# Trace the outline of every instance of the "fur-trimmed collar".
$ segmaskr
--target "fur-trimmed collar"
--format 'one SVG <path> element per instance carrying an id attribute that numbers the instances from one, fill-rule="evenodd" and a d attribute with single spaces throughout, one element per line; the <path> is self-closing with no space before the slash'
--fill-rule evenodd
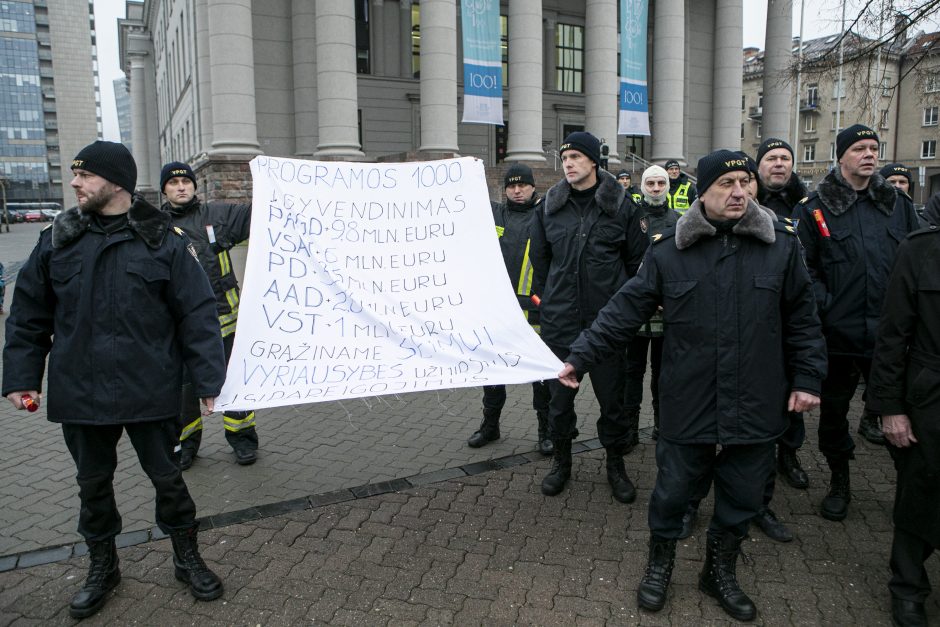
<path id="1" fill-rule="evenodd" d="M 595 193 L 594 199 L 599 208 L 610 216 L 616 215 L 626 195 L 626 191 L 611 174 L 599 167 L 597 173 L 599 184 Z M 555 213 L 565 206 L 570 198 L 571 188 L 567 180 L 563 179 L 549 189 L 545 197 L 545 214 L 550 215 Z"/>
<path id="2" fill-rule="evenodd" d="M 702 238 L 715 236 L 718 230 L 706 219 L 700 199 L 697 199 L 676 223 L 675 239 L 677 248 L 681 250 L 686 249 Z M 767 244 L 775 242 L 774 221 L 769 214 L 769 210 L 763 209 L 754 200 L 749 200 L 746 211 L 732 229 L 733 234 L 744 236 L 751 236 Z"/>
<path id="3" fill-rule="evenodd" d="M 128 213 L 128 226 L 139 235 L 149 248 L 159 248 L 163 241 L 170 223 L 170 216 L 154 207 L 141 196 L 135 195 Z M 60 213 L 55 219 L 52 226 L 52 244 L 54 248 L 60 248 L 81 236 L 89 228 L 92 219 L 90 215 L 82 213 L 77 206 Z"/>
<path id="4" fill-rule="evenodd" d="M 858 194 L 845 180 L 839 168 L 837 167 L 832 169 L 818 185 L 817 192 L 821 203 L 835 215 L 841 215 L 847 211 L 857 199 Z M 896 190 L 880 174 L 874 173 L 865 192 L 869 197 L 876 209 L 888 216 L 893 212 L 896 200 Z"/>

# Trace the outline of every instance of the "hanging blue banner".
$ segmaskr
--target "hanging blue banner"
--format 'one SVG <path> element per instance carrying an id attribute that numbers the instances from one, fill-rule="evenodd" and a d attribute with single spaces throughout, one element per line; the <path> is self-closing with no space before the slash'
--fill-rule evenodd
<path id="1" fill-rule="evenodd" d="M 650 135 L 647 70 L 648 0 L 620 0 L 620 13 L 621 17 L 620 30 L 621 65 L 620 70 L 619 114 L 618 135 Z"/>
<path id="2" fill-rule="evenodd" d="M 501 34 L 500 29 L 499 0 L 461 0 L 461 16 L 464 57 L 464 105 L 462 122 L 503 125 Z"/>

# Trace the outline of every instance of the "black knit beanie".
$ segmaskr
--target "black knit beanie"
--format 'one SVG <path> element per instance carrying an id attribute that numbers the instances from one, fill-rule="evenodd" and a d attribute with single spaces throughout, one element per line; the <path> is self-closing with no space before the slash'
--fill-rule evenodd
<path id="1" fill-rule="evenodd" d="M 836 154 L 839 160 L 850 146 L 860 141 L 870 139 L 878 142 L 879 138 L 876 132 L 869 127 L 859 124 L 855 124 L 843 130 L 837 135 L 836 144 Z"/>
<path id="2" fill-rule="evenodd" d="M 717 150 L 699 159 L 697 169 L 697 188 L 700 196 L 723 174 L 734 171 L 750 172 L 747 155 L 726 150 Z"/>
<path id="3" fill-rule="evenodd" d="M 625 170 L 621 170 L 617 175 L 617 179 L 626 178 L 631 180 L 632 182 L 632 177 L 631 173 Z"/>
<path id="4" fill-rule="evenodd" d="M 743 158 L 747 161 L 747 167 L 748 171 L 758 177 L 758 163 L 749 155 L 743 151 L 733 151 L 738 155 Z"/>
<path id="5" fill-rule="evenodd" d="M 892 163 L 883 167 L 879 172 L 882 177 L 886 179 L 890 176 L 899 175 L 905 176 L 908 180 L 909 185 L 913 185 L 912 171 L 907 167 L 900 163 Z"/>
<path id="6" fill-rule="evenodd" d="M 99 140 L 83 148 L 75 157 L 70 169 L 82 169 L 100 176 L 122 188 L 132 194 L 136 188 L 137 168 L 133 156 L 123 144 Z"/>
<path id="7" fill-rule="evenodd" d="M 669 159 L 663 166 L 663 168 L 667 170 L 673 167 L 679 168 L 680 166 L 678 160 L 673 159 Z"/>
<path id="8" fill-rule="evenodd" d="M 779 148 L 786 149 L 790 154 L 792 160 L 794 157 L 793 148 L 784 140 L 776 138 L 768 138 L 762 142 L 757 151 L 756 162 L 759 164 L 767 152 Z"/>
<path id="9" fill-rule="evenodd" d="M 533 172 L 530 167 L 522 163 L 514 163 L 506 170 L 504 177 L 504 188 L 514 184 L 528 184 L 534 186 L 535 182 Z"/>
<path id="10" fill-rule="evenodd" d="M 195 175 L 189 165 L 181 162 L 171 162 L 164 165 L 161 171 L 160 182 L 160 188 L 162 192 L 166 184 L 171 178 L 178 177 L 183 177 L 188 178 L 193 182 L 194 186 L 197 186 Z"/>
<path id="11" fill-rule="evenodd" d="M 559 156 L 568 150 L 577 150 L 585 155 L 596 164 L 600 164 L 600 142 L 595 136 L 588 132 L 582 131 L 570 133 L 565 139 L 559 150 Z"/>

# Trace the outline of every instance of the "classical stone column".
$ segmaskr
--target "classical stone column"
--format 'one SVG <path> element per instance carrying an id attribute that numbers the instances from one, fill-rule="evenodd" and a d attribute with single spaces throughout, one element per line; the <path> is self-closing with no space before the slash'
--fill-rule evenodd
<path id="1" fill-rule="evenodd" d="M 399 0 L 400 9 L 399 22 L 399 28 L 400 64 L 399 73 L 402 78 L 413 78 L 413 70 L 412 27 L 412 0 Z"/>
<path id="2" fill-rule="evenodd" d="M 198 107 L 197 111 L 198 121 L 198 140 L 197 153 L 208 152 L 212 144 L 212 125 L 213 117 L 212 110 L 211 69 L 209 45 L 208 8 L 207 0 L 195 0 L 194 9 L 195 18 L 194 27 L 196 42 L 196 89 L 198 97 Z"/>
<path id="3" fill-rule="evenodd" d="M 371 74 L 375 76 L 382 76 L 386 74 L 385 65 L 385 49 L 384 0 L 372 0 L 372 10 L 369 16 L 369 23 L 371 39 L 370 62 L 371 68 Z"/>
<path id="4" fill-rule="evenodd" d="M 257 138 L 251 0 L 208 0 L 207 22 L 209 31 L 208 35 L 211 66 L 211 83 L 213 118 L 213 133 L 212 152 L 218 154 L 251 155 L 261 153 Z"/>
<path id="5" fill-rule="evenodd" d="M 457 63 L 456 52 L 458 35 L 456 25 L 456 0 L 422 0 L 419 6 L 421 19 L 420 76 L 421 140 L 420 152 L 458 153 L 457 114 Z"/>
<path id="6" fill-rule="evenodd" d="M 142 189 L 150 188 L 159 189 L 159 179 L 158 174 L 162 166 L 159 142 L 159 130 L 157 106 L 158 100 L 156 80 L 156 73 L 153 54 L 149 53 L 143 57 L 143 70 L 145 102 L 145 115 L 147 127 L 147 143 L 135 149 L 136 155 L 146 155 L 147 169 L 143 177 L 138 170 L 138 187 Z M 174 160 L 186 160 L 190 155 L 175 155 L 167 155 Z"/>
<path id="7" fill-rule="evenodd" d="M 360 159 L 364 157 L 358 138 L 358 96 L 356 62 L 354 4 L 345 0 L 317 0 L 316 7 L 317 91 L 319 119 L 319 142 L 316 156 Z"/>
<path id="8" fill-rule="evenodd" d="M 542 63 L 543 58 L 541 0 L 515 0 L 509 4 L 508 25 L 509 40 L 508 44 L 509 102 L 509 129 L 506 161 L 545 161 L 542 146 Z"/>
<path id="9" fill-rule="evenodd" d="M 723 148 L 734 150 L 740 150 L 740 134 L 743 66 L 743 0 L 716 0 L 713 89 L 712 132 L 712 147 L 716 149 Z"/>
<path id="10" fill-rule="evenodd" d="M 310 158 L 316 153 L 318 138 L 318 129 L 316 40 L 315 36 L 316 24 L 315 5 L 307 0 L 292 0 L 292 41 L 295 148 L 295 154 L 302 158 Z"/>
<path id="11" fill-rule="evenodd" d="M 790 138 L 790 83 L 789 68 L 793 60 L 792 47 L 792 0 L 769 0 L 766 25 L 766 34 L 763 81 L 763 102 L 762 137 Z"/>
<path id="12" fill-rule="evenodd" d="M 150 163 L 150 151 L 146 148 L 150 142 L 148 135 L 147 104 L 146 93 L 145 60 L 143 54 L 137 54 L 130 56 L 130 98 L 132 110 L 132 136 L 135 149 L 134 156 L 138 171 L 137 188 L 152 188 L 152 179 L 150 173 L 154 166 L 158 168 L 160 164 L 154 165 Z"/>
<path id="13" fill-rule="evenodd" d="M 605 140 L 610 150 L 609 158 L 610 164 L 619 164 L 620 160 L 617 151 L 617 116 L 618 94 L 617 59 L 617 0 L 586 0 L 585 15 L 585 67 L 584 76 L 585 110 L 585 125 L 587 130 L 599 138 Z"/>
<path id="14" fill-rule="evenodd" d="M 685 164 L 683 145 L 684 131 L 685 16 L 684 11 L 684 0 L 657 0 L 654 5 L 654 17 L 652 115 L 652 160 L 660 164 L 670 159 L 676 159 Z M 736 120 L 740 118 L 739 110 Z"/>

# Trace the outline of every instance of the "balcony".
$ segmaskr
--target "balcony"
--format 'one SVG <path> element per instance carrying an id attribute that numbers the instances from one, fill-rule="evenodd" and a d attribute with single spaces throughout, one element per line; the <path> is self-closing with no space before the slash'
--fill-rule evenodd
<path id="1" fill-rule="evenodd" d="M 754 120 L 758 120 L 762 119 L 762 106 L 751 106 L 748 110 L 748 115 L 749 119 Z"/>
<path id="2" fill-rule="evenodd" d="M 818 112 L 819 108 L 819 103 L 818 99 L 800 99 L 800 112 Z"/>

